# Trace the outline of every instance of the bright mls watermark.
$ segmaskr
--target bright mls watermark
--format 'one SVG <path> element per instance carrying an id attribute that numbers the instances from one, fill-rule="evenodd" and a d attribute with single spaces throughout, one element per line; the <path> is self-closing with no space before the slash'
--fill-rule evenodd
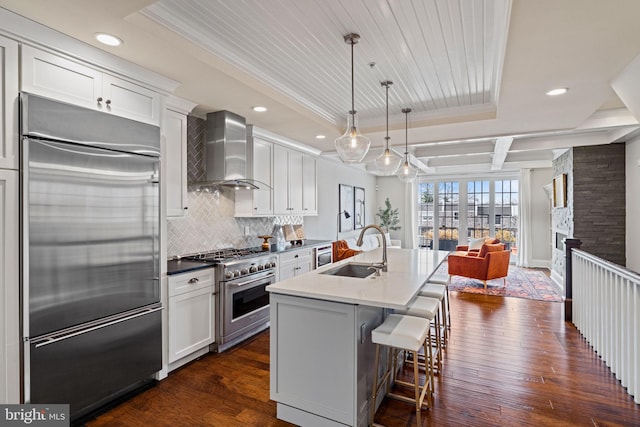
<path id="1" fill-rule="evenodd" d="M 68 404 L 12 404 L 8 405 L 0 405 L 0 427 L 11 426 L 66 427 L 70 426 L 70 413 Z"/>

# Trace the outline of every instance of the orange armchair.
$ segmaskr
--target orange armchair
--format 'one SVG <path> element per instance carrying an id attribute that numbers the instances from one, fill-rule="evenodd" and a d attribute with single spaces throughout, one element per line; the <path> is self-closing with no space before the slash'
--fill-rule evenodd
<path id="1" fill-rule="evenodd" d="M 479 253 L 480 249 L 473 249 L 469 250 L 469 245 L 457 245 L 456 247 L 456 251 L 459 252 L 468 252 L 468 255 L 472 255 L 477 256 Z M 484 241 L 484 244 L 495 244 L 500 243 L 499 239 L 494 238 L 490 237 L 486 237 Z"/>
<path id="2" fill-rule="evenodd" d="M 334 262 L 345 259 L 351 257 L 360 253 L 362 251 L 350 249 L 346 241 L 344 240 L 340 240 L 332 242 L 333 260 Z"/>
<path id="3" fill-rule="evenodd" d="M 448 272 L 450 281 L 452 276 L 456 275 L 481 280 L 487 289 L 487 280 L 502 278 L 505 286 L 508 273 L 510 255 L 510 251 L 506 251 L 503 244 L 498 243 L 496 244 L 484 244 L 477 255 L 455 253 L 448 255 Z"/>

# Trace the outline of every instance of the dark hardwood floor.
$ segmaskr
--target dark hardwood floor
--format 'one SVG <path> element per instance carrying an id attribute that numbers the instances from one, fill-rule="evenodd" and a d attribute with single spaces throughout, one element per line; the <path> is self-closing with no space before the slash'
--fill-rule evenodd
<path id="1" fill-rule="evenodd" d="M 563 321 L 562 304 L 528 300 L 451 292 L 452 325 L 449 345 L 444 354 L 443 372 L 436 381 L 434 407 L 423 411 L 422 422 L 424 426 L 640 426 L 640 409 L 573 326 Z M 275 403 L 269 400 L 269 335 L 268 331 L 222 354 L 210 354 L 172 373 L 157 385 L 88 423 L 92 426 L 285 426 L 291 425 L 276 419 Z M 411 405 L 387 399 L 377 412 L 376 421 L 390 427 L 415 425 L 415 413 Z"/>

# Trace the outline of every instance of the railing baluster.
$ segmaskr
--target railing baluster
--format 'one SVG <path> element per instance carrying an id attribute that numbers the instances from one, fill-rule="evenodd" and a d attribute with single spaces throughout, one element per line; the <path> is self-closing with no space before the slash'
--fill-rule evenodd
<path id="1" fill-rule="evenodd" d="M 640 403 L 640 275 L 617 265 L 575 248 L 571 251 L 572 265 L 572 319 L 576 327 L 621 383 L 634 398 L 635 403 Z"/>

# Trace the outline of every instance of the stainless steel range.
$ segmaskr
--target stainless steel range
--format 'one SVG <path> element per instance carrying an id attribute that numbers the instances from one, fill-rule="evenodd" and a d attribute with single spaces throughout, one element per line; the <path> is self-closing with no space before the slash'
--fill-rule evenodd
<path id="1" fill-rule="evenodd" d="M 216 289 L 219 296 L 217 304 L 217 320 L 216 335 L 217 351 L 221 352 L 249 337 L 269 327 L 269 295 L 265 288 L 275 282 L 277 261 L 277 256 L 268 252 L 263 252 L 260 247 L 244 249 L 223 249 L 186 257 L 190 259 L 203 260 L 216 263 Z"/>

